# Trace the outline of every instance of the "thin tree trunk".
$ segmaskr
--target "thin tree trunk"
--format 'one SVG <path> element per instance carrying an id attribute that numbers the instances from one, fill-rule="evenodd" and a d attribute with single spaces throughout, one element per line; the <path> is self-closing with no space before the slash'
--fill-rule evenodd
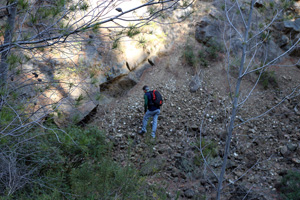
<path id="1" fill-rule="evenodd" d="M 245 31 L 244 40 L 243 46 L 242 57 L 239 70 L 239 76 L 237 80 L 236 87 L 234 95 L 232 110 L 232 112 L 229 125 L 228 130 L 224 154 L 223 159 L 222 167 L 218 182 L 217 193 L 217 200 L 220 200 L 222 188 L 222 185 L 226 169 L 227 162 L 229 154 L 230 146 L 232 138 L 232 133 L 234 129 L 234 121 L 236 117 L 238 108 L 238 103 L 240 88 L 242 80 L 243 77 L 242 77 L 244 69 L 244 64 L 246 57 L 246 50 L 247 44 L 246 42 L 248 37 L 248 33 L 250 28 L 252 17 L 252 13 L 255 1 L 256 0 L 252 0 L 249 15 L 247 26 Z"/>
<path id="2" fill-rule="evenodd" d="M 15 2 L 11 4 L 8 8 L 8 13 L 7 24 L 4 36 L 4 44 L 10 44 L 12 41 L 14 28 L 16 15 L 17 7 L 17 3 L 15 0 Z M 8 55 L 10 51 L 10 45 L 5 49 L 1 49 L 2 54 L 1 52 L 0 72 L 0 88 L 3 88 L 5 85 L 7 81 L 8 68 L 7 59 Z"/>

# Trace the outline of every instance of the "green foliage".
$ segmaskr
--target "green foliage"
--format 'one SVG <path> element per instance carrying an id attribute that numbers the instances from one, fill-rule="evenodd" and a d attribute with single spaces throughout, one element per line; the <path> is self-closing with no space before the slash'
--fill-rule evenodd
<path id="1" fill-rule="evenodd" d="M 157 13 L 157 8 L 154 6 L 148 6 L 147 8 L 150 15 L 153 15 L 156 11 Z"/>
<path id="2" fill-rule="evenodd" d="M 270 85 L 274 88 L 278 88 L 278 83 L 276 79 L 275 72 L 273 71 L 265 71 L 263 72 L 262 72 L 259 82 L 261 83 L 264 88 L 264 89 L 268 89 L 270 86 Z"/>
<path id="3" fill-rule="evenodd" d="M 127 36 L 131 38 L 136 35 L 140 33 L 140 30 L 133 25 L 131 25 L 130 24 L 129 29 L 127 32 Z"/>
<path id="4" fill-rule="evenodd" d="M 16 116 L 16 115 L 13 111 L 13 110 L 8 107 L 4 106 L 3 106 L 0 112 L 0 126 L 3 127 L 7 126 L 9 123 L 13 121 L 13 120 Z"/>
<path id="5" fill-rule="evenodd" d="M 202 146 L 202 151 L 203 155 L 206 159 L 209 158 L 213 158 L 217 157 L 218 153 L 218 149 L 216 144 L 212 141 L 207 141 L 203 139 L 201 142 L 201 147 L 200 145 L 200 141 L 197 141 L 199 142 L 193 145 L 197 147 L 197 149 L 200 149 Z M 198 152 L 194 159 L 194 164 L 198 166 L 200 166 L 203 162 L 203 158 L 201 152 Z"/>
<path id="6" fill-rule="evenodd" d="M 296 171 L 288 171 L 288 173 L 284 176 L 283 177 L 281 181 L 279 190 L 283 199 L 288 200 L 299 200 L 300 194 L 300 172 Z"/>
<path id="7" fill-rule="evenodd" d="M 282 8 L 284 8 L 286 10 L 290 8 L 294 3 L 296 1 L 292 0 L 281 0 L 282 4 L 282 6 L 281 4 Z"/>
<path id="8" fill-rule="evenodd" d="M 266 7 L 264 5 L 260 7 L 259 6 L 258 11 L 261 13 L 265 13 L 266 11 Z"/>
<path id="9" fill-rule="evenodd" d="M 207 53 L 209 58 L 213 60 L 214 60 L 218 57 L 218 53 L 221 52 L 223 52 L 223 48 L 224 49 L 222 45 L 217 42 L 216 40 L 212 39 L 210 39 L 207 43 L 208 48 L 207 46 L 206 51 Z"/>
<path id="10" fill-rule="evenodd" d="M 73 12 L 76 11 L 77 7 L 77 5 L 71 5 L 69 8 L 69 10 Z"/>
<path id="11" fill-rule="evenodd" d="M 56 0 L 56 2 L 55 2 L 57 7 L 61 7 L 65 6 L 65 5 L 67 2 L 67 0 Z"/>
<path id="12" fill-rule="evenodd" d="M 87 10 L 89 6 L 87 2 L 82 2 L 79 8 L 81 10 L 86 11 Z"/>
<path id="13" fill-rule="evenodd" d="M 225 6 L 224 3 L 221 7 L 222 10 L 225 11 Z"/>
<path id="14" fill-rule="evenodd" d="M 22 64 L 22 61 L 20 57 L 15 54 L 12 54 L 12 53 L 8 56 L 7 61 L 8 65 L 9 63 L 9 69 L 11 70 L 17 67 L 18 64 Z"/>
<path id="15" fill-rule="evenodd" d="M 115 39 L 112 46 L 112 49 L 117 49 L 119 47 L 120 41 L 119 43 L 119 38 L 117 39 Z"/>
<path id="16" fill-rule="evenodd" d="M 2 105 L 0 112 L 0 127 L 4 128 L 4 126 L 7 132 L 8 132 L 20 126 L 20 121 L 18 120 L 22 118 L 20 117 L 26 117 L 24 114 L 20 116 L 18 113 L 22 113 L 24 110 L 24 105 L 21 103 L 19 103 L 16 101 L 19 95 L 17 91 L 14 91 L 10 93 L 10 98 L 7 100 L 12 103 L 11 105 L 7 105 L 7 104 Z M 0 90 L 0 95 L 7 95 L 7 91 L 5 89 L 1 89 L 3 90 Z"/>
<path id="17" fill-rule="evenodd" d="M 206 53 L 203 51 L 199 51 L 198 53 L 200 65 L 205 66 L 203 67 L 207 67 L 208 66 L 208 62 L 206 58 Z"/>
<path id="18" fill-rule="evenodd" d="M 106 159 L 102 159 L 102 161 L 96 164 L 90 163 L 86 163 L 78 168 L 71 171 L 72 192 L 76 194 L 80 194 L 81 198 L 84 199 L 91 197 L 94 199 L 109 199 L 114 197 L 118 197 L 118 199 L 143 199 L 144 193 L 137 190 L 144 184 L 142 180 L 138 175 L 134 169 L 129 167 L 121 168 L 114 163 L 110 160 Z"/>
<path id="19" fill-rule="evenodd" d="M 84 100 L 85 97 L 81 94 L 75 99 L 75 106 L 80 106 L 81 105 L 83 100 Z"/>
<path id="20" fill-rule="evenodd" d="M 98 33 L 100 26 L 99 24 L 94 24 L 96 25 L 92 26 L 92 30 L 94 33 Z"/>
<path id="21" fill-rule="evenodd" d="M 21 9 L 27 9 L 29 6 L 28 0 L 18 0 L 17 4 L 18 2 L 18 8 Z"/>
<path id="22" fill-rule="evenodd" d="M 186 63 L 191 66 L 196 66 L 197 60 L 197 59 L 194 53 L 192 46 L 188 45 L 186 45 L 183 53 L 183 56 Z"/>
<path id="23" fill-rule="evenodd" d="M 184 50 L 183 55 L 184 58 L 186 63 L 191 66 L 195 66 L 199 63 L 202 66 L 207 67 L 210 59 L 211 60 L 213 61 L 217 59 L 220 52 L 223 52 L 223 46 L 215 41 L 214 39 L 209 39 L 211 40 L 207 41 L 205 49 L 203 50 L 198 51 L 198 55 L 195 55 L 194 51 L 191 45 L 186 45 Z"/>
<path id="24" fill-rule="evenodd" d="M 139 37 L 138 41 L 138 45 L 143 48 L 145 48 L 147 43 L 147 39 L 146 41 L 145 37 Z"/>
<path id="25" fill-rule="evenodd" d="M 76 157 L 81 158 L 88 157 L 93 159 L 97 158 L 98 159 L 105 155 L 108 151 L 110 147 L 110 145 L 105 142 L 105 138 L 103 134 L 97 127 L 91 126 L 88 127 L 84 129 L 85 128 L 80 128 L 76 126 L 71 126 L 66 129 L 66 133 L 62 139 L 61 137 L 62 143 L 60 146 L 61 150 L 66 153 L 70 158 L 75 159 Z"/>
<path id="26" fill-rule="evenodd" d="M 95 77 L 93 77 L 91 81 L 91 85 L 92 84 L 94 85 L 98 83 L 98 79 Z"/>
<path id="27" fill-rule="evenodd" d="M 37 165 L 36 172 L 30 179 L 33 181 L 17 191 L 11 199 L 94 199 L 166 199 L 166 194 L 162 188 L 147 185 L 144 178 L 140 176 L 137 170 L 129 166 L 122 167 L 117 163 L 113 161 L 110 153 L 112 145 L 106 141 L 105 135 L 97 127 L 89 126 L 85 128 L 81 128 L 76 126 L 69 126 L 62 132 L 57 130 L 56 134 L 46 131 L 44 135 L 36 138 L 31 143 L 23 144 L 26 149 L 21 148 L 23 156 L 27 151 L 31 157 L 26 159 L 28 166 Z M 8 142 L 15 143 L 9 139 L 5 141 L 4 138 L 0 140 L 0 146 Z M 47 124 L 48 128 L 55 129 L 51 124 Z M 34 131 L 38 132 L 40 131 L 37 127 Z"/>
<path id="28" fill-rule="evenodd" d="M 182 7 L 187 7 L 191 2 L 188 0 L 183 0 L 182 5 Z"/>
<path id="29" fill-rule="evenodd" d="M 102 100 L 103 96 L 99 93 L 97 94 L 95 99 L 98 101 Z"/>

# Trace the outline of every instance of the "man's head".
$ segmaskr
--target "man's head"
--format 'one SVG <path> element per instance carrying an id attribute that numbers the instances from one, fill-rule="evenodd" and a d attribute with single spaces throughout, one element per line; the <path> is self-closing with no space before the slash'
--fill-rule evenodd
<path id="1" fill-rule="evenodd" d="M 151 90 L 149 88 L 146 84 L 143 88 L 143 90 L 145 93 Z"/>

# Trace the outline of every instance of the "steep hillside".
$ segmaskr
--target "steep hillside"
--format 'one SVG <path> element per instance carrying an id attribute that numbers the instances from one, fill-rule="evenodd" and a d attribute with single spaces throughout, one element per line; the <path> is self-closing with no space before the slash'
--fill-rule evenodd
<path id="1" fill-rule="evenodd" d="M 149 183 L 163 184 L 167 187 L 171 197 L 175 197 L 179 190 L 182 198 L 195 197 L 205 195 L 209 197 L 213 195 L 217 179 L 210 170 L 210 166 L 216 174 L 220 169 L 223 150 L 225 142 L 225 125 L 228 118 L 228 87 L 224 70 L 221 63 L 211 61 L 210 67 L 201 69 L 200 77 L 201 87 L 194 93 L 190 92 L 191 83 L 195 76 L 195 68 L 186 65 L 183 58 L 184 43 L 177 43 L 167 55 L 160 57 L 154 67 L 145 71 L 140 82 L 121 98 L 109 105 L 100 107 L 96 118 L 92 123 L 107 131 L 107 135 L 114 143 L 115 159 L 125 165 L 132 165 L 141 170 L 142 174 L 147 176 Z M 299 159 L 300 153 L 299 143 L 300 129 L 299 125 L 300 113 L 297 106 L 299 102 L 299 98 L 289 98 L 274 110 L 263 117 L 251 121 L 242 125 L 234 132 L 234 136 L 229 165 L 231 173 L 226 176 L 229 185 L 242 185 L 253 190 L 254 194 L 260 194 L 265 196 L 258 199 L 276 199 L 275 184 L 280 178 L 279 174 L 285 170 L 299 167 L 300 163 Z M 265 89 L 261 86 L 256 90 L 246 106 L 242 110 L 237 123 L 243 122 L 251 116 L 257 116 L 280 101 L 285 93 L 287 86 L 292 86 L 300 75 L 300 70 L 294 67 L 289 70 L 274 69 L 280 89 Z M 155 144 L 149 143 L 149 133 L 142 137 L 136 134 L 140 129 L 143 116 L 143 85 L 149 85 L 151 89 L 158 89 L 163 94 L 164 102 L 158 124 L 157 139 Z M 203 162 L 199 148 L 200 139 L 206 141 L 202 143 L 208 166 Z M 237 188 L 227 187 L 226 192 L 231 192 Z M 239 179 L 238 184 L 233 184 L 235 179 Z M 245 83 L 250 86 L 252 82 L 249 80 Z"/>
<path id="2" fill-rule="evenodd" d="M 224 53 L 220 52 L 213 58 L 206 58 L 205 62 L 197 63 L 191 63 L 190 51 L 198 52 L 204 49 L 204 45 L 196 41 L 194 35 L 200 16 L 195 14 L 188 22 L 184 22 L 180 25 L 182 29 L 176 33 L 177 37 L 171 49 L 158 57 L 153 66 L 144 71 L 139 82 L 121 97 L 110 103 L 99 106 L 98 111 L 92 123 L 102 129 L 106 130 L 107 136 L 114 145 L 114 159 L 124 165 L 133 165 L 145 176 L 150 184 L 158 184 L 165 187 L 169 193 L 170 199 L 189 199 L 209 199 L 214 197 L 217 180 L 221 167 L 226 139 L 226 125 L 228 124 L 231 108 L 229 90 L 234 86 L 229 86 L 227 80 L 236 78 L 237 74 L 233 72 L 227 74 L 224 62 Z M 236 122 L 227 170 L 224 192 L 224 199 L 242 199 L 246 194 L 248 199 L 280 199 L 276 184 L 281 180 L 281 176 L 291 169 L 300 170 L 300 129 L 299 86 L 300 69 L 295 66 L 289 66 L 298 59 L 294 57 L 285 57 L 277 65 L 270 68 L 268 76 L 264 76 L 240 110 Z M 143 113 L 143 93 L 142 88 L 146 84 L 152 89 L 157 89 L 163 94 L 164 102 L 158 122 L 157 138 L 155 143 L 151 143 L 149 132 L 143 136 L 136 134 L 141 128 Z M 255 84 L 257 73 L 248 77 L 243 81 L 241 97 L 245 97 Z M 205 162 L 201 154 L 206 158 Z"/>

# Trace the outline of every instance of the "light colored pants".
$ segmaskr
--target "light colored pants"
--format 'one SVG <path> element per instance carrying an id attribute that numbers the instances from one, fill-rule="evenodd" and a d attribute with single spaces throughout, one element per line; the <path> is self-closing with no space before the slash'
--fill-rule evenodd
<path id="1" fill-rule="evenodd" d="M 152 131 L 151 135 L 154 139 L 155 137 L 155 135 L 157 127 L 157 123 L 158 117 L 160 113 L 160 109 L 158 109 L 154 111 L 149 111 L 148 109 L 144 116 L 143 120 L 142 131 L 143 131 L 147 132 L 146 131 L 147 124 L 150 117 L 153 117 Z"/>

